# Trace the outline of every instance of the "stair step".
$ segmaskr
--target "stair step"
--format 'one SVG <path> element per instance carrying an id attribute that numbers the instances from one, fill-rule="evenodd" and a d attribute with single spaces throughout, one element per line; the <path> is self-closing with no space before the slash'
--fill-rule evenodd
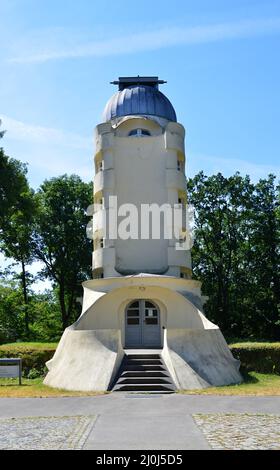
<path id="1" fill-rule="evenodd" d="M 119 384 L 117 383 L 114 389 L 114 391 L 119 391 L 117 390 L 124 391 L 148 391 L 175 391 L 175 387 L 170 384 L 164 384 L 160 385 L 152 384 Z"/>
<path id="2" fill-rule="evenodd" d="M 121 374 L 120 377 L 143 377 L 156 378 L 154 377 L 161 378 L 168 378 L 169 376 L 169 374 L 165 371 L 161 371 L 145 370 L 141 371 L 137 370 L 129 371 L 124 370 Z"/>
<path id="3" fill-rule="evenodd" d="M 165 390 L 159 391 L 151 390 L 147 391 L 135 390 L 131 390 L 127 391 L 119 389 L 115 389 L 112 391 L 117 392 L 125 392 L 123 393 L 129 392 L 130 395 L 140 395 L 147 394 L 145 395 L 160 394 L 158 395 L 167 394 L 171 394 L 175 392 L 175 390 Z"/>
<path id="4" fill-rule="evenodd" d="M 159 361 L 155 362 L 156 361 L 152 362 L 142 361 L 143 362 L 138 361 L 132 362 L 133 361 L 129 361 L 125 363 L 124 362 L 124 367 L 129 366 L 136 366 L 134 367 L 143 366 L 163 366 L 162 362 Z"/>
<path id="5" fill-rule="evenodd" d="M 125 370 L 160 370 L 165 371 L 165 367 L 163 365 L 145 364 L 125 364 L 124 367 Z"/>
<path id="6" fill-rule="evenodd" d="M 127 357 L 127 359 L 161 359 L 160 355 L 158 354 L 128 354 Z"/>
<path id="7" fill-rule="evenodd" d="M 125 378 L 121 377 L 118 381 L 117 383 L 120 384 L 154 384 L 158 385 L 165 384 L 172 384 L 171 380 L 167 378 L 161 378 L 155 377 L 157 378 L 151 377 L 153 378 L 147 377 L 141 377 L 143 378 L 133 377 Z"/>
<path id="8" fill-rule="evenodd" d="M 151 363 L 151 364 L 155 363 L 162 362 L 162 361 L 160 357 L 156 358 L 141 358 L 137 357 L 135 358 L 127 357 L 126 360 L 126 362 L 136 363 L 140 362 Z"/>
<path id="9" fill-rule="evenodd" d="M 175 393 L 176 388 L 163 360 L 159 354 L 126 354 L 120 367 L 113 389 L 113 391 L 120 391 L 137 393 L 141 393 L 145 392 L 150 393 Z"/>

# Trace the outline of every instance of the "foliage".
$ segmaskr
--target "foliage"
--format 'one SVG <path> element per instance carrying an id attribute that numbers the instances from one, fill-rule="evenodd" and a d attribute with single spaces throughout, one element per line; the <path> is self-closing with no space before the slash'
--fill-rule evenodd
<path id="1" fill-rule="evenodd" d="M 23 301 L 22 290 L 18 286 L 16 282 L 9 282 L 0 284 L 0 344 L 18 340 L 26 340 L 31 336 L 34 340 L 41 341 L 54 341 L 58 340 L 62 332 L 59 306 L 53 292 L 46 292 L 43 294 L 36 294 L 31 291 L 28 305 L 29 329 L 28 335 L 26 334 L 25 323 L 26 307 Z"/>
<path id="2" fill-rule="evenodd" d="M 20 278 L 23 296 L 23 300 L 22 309 L 24 310 L 25 330 L 27 336 L 29 332 L 28 299 L 28 291 L 33 279 L 26 269 L 26 265 L 30 264 L 33 259 L 33 252 L 32 235 L 34 220 L 36 216 L 36 203 L 34 197 L 34 193 L 29 186 L 26 175 L 28 167 L 20 162 L 5 155 L 2 149 L 0 149 L 0 249 L 6 256 L 14 259 L 21 267 L 21 271 Z"/>
<path id="3" fill-rule="evenodd" d="M 17 160 L 5 155 L 4 150 L 0 147 L 0 239 L 1 239 L 4 231 L 9 225 L 11 217 L 16 213 L 20 212 L 23 207 L 24 207 L 26 198 L 29 188 L 26 176 L 27 172 L 27 168 L 26 165 Z M 3 137 L 3 132 L 0 132 L 0 138 Z"/>
<path id="4" fill-rule="evenodd" d="M 279 312 L 280 300 L 280 257 L 279 248 L 280 228 L 279 205 L 279 187 L 274 184 L 275 177 L 271 175 L 254 186 L 247 175 L 244 179 L 238 173 L 226 179 L 221 173 L 208 177 L 201 172 L 188 182 L 188 200 L 195 208 L 195 241 L 192 253 L 194 276 L 202 281 L 202 290 L 209 298 L 205 308 L 208 318 L 218 324 L 227 336 L 280 338 L 280 316 Z"/>
<path id="5" fill-rule="evenodd" d="M 247 343 L 231 344 L 230 348 L 235 358 L 239 359 L 241 362 L 241 367 L 247 371 L 254 371 L 262 373 L 273 373 L 280 374 L 280 343 L 266 343 L 258 342 L 254 343 L 248 342 Z"/>
<path id="6" fill-rule="evenodd" d="M 34 378 L 34 374 L 38 376 L 44 375 L 46 371 L 45 363 L 53 357 L 55 351 L 55 347 L 48 346 L 42 347 L 27 346 L 23 347 L 21 346 L 5 344 L 0 346 L 0 358 L 3 357 L 9 358 L 10 357 L 18 357 L 22 358 L 22 365 L 23 375 L 27 377 Z"/>
<path id="7" fill-rule="evenodd" d="M 67 327 L 79 314 L 79 308 L 75 299 L 81 296 L 81 283 L 89 277 L 91 272 L 91 243 L 86 236 L 86 228 L 88 221 L 86 210 L 92 201 L 92 184 L 85 183 L 76 175 L 69 176 L 64 175 L 57 178 L 53 178 L 43 183 L 37 195 L 39 210 L 36 227 L 34 243 L 36 246 L 35 251 L 37 259 L 43 262 L 45 266 L 41 273 L 41 277 L 51 279 L 57 290 L 63 328 Z"/>
<path id="8" fill-rule="evenodd" d="M 24 332 L 24 318 L 23 301 L 21 291 L 15 288 L 13 284 L 9 286 L 3 285 L 0 284 L 0 344 L 4 342 L 10 342 L 15 340 L 19 337 L 23 336 Z"/>
<path id="9" fill-rule="evenodd" d="M 62 332 L 62 327 L 60 317 L 60 308 L 54 292 L 48 291 L 42 294 L 38 294 L 32 293 L 29 304 L 29 309 L 31 322 L 30 327 L 30 332 L 29 337 L 30 337 L 37 341 L 57 341 L 60 339 Z"/>
<path id="10" fill-rule="evenodd" d="M 23 351 L 23 352 L 31 349 L 39 350 L 44 349 L 51 349 L 55 350 L 58 344 L 58 342 L 43 342 L 35 341 L 31 342 L 23 341 L 18 341 L 10 343 L 1 345 L 0 344 L 0 349 L 4 352 L 7 348 L 8 350 L 13 347 L 14 347 L 18 350 Z"/>

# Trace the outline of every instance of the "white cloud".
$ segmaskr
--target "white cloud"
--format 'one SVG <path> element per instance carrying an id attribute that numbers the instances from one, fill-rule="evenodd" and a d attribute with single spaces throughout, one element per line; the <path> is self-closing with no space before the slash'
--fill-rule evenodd
<path id="1" fill-rule="evenodd" d="M 44 144 L 51 144 L 79 149 L 83 149 L 87 150 L 91 148 L 92 144 L 90 138 L 84 137 L 77 134 L 70 133 L 52 128 L 35 125 L 16 120 L 3 114 L 0 118 L 2 121 L 2 128 L 7 131 L 6 137 L 10 139 L 28 142 Z"/>
<path id="2" fill-rule="evenodd" d="M 187 175 L 192 177 L 200 171 L 203 170 L 205 174 L 210 175 L 220 172 L 225 176 L 231 176 L 237 171 L 244 175 L 248 174 L 253 182 L 257 181 L 261 178 L 266 178 L 269 173 L 274 173 L 279 179 L 280 175 L 280 165 L 273 165 L 261 164 L 237 158 L 226 158 L 196 153 L 191 153 L 187 161 Z"/>
<path id="3" fill-rule="evenodd" d="M 1 128 L 7 130 L 3 141 L 6 153 L 23 162 L 29 164 L 28 171 L 28 175 L 30 182 L 33 187 L 39 186 L 44 179 L 65 174 L 76 174 L 86 181 L 90 181 L 93 177 L 93 165 L 92 161 L 93 141 L 92 137 L 86 137 L 57 129 L 35 125 L 16 120 L 7 116 L 1 115 L 2 123 Z"/>
<path id="4" fill-rule="evenodd" d="M 101 57 L 105 56 L 126 54 L 158 49 L 178 45 L 187 45 L 242 38 L 273 34 L 280 32 L 280 18 L 275 18 L 244 20 L 199 26 L 192 26 L 184 28 L 180 27 L 169 27 L 114 38 L 96 41 L 96 40 L 78 43 L 77 37 L 75 37 L 75 44 L 69 40 L 69 36 L 66 31 L 64 38 L 61 28 L 56 39 L 49 35 L 42 33 L 41 42 L 37 39 L 24 44 L 24 48 L 23 53 L 9 59 L 9 62 L 20 63 L 35 63 L 46 62 L 51 60 L 90 57 Z"/>

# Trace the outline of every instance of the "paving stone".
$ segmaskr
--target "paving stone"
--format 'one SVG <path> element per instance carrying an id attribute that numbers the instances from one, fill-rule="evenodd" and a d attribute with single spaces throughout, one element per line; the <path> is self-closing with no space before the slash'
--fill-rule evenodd
<path id="1" fill-rule="evenodd" d="M 280 450 L 280 415 L 267 414 L 231 413 L 219 413 L 203 414 L 199 413 L 193 415 L 194 420 L 203 433 L 209 444 L 214 449 L 245 450 Z"/>
<path id="2" fill-rule="evenodd" d="M 66 416 L 62 417 L 40 417 L 0 418 L 0 450 L 77 450 L 82 449 L 85 442 L 93 426 L 95 420 L 95 416 Z"/>

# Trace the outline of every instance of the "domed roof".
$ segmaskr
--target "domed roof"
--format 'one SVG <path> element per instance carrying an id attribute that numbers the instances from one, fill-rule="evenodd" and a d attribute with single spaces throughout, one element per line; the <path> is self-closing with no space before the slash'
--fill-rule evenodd
<path id="1" fill-rule="evenodd" d="M 141 84 L 128 86 L 113 95 L 108 102 L 104 110 L 103 116 L 103 120 L 107 122 L 115 118 L 131 115 L 152 115 L 164 118 L 170 121 L 176 122 L 177 120 L 175 111 L 171 103 L 166 96 L 155 87 Z"/>

